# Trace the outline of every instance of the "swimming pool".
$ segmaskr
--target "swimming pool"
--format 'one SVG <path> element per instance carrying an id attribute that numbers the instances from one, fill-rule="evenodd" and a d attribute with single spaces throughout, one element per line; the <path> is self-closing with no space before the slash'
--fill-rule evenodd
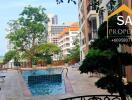
<path id="1" fill-rule="evenodd" d="M 63 75 L 61 74 L 62 70 L 61 68 L 49 68 L 51 69 L 39 70 L 32 70 L 24 71 L 22 72 L 22 76 L 24 79 L 30 91 L 33 96 L 44 95 L 49 95 L 64 94 L 65 92 L 65 87 Z"/>

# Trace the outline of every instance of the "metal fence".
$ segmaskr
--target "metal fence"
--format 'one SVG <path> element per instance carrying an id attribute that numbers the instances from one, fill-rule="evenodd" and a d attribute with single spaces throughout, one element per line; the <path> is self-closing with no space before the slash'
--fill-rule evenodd
<path id="1" fill-rule="evenodd" d="M 59 100 L 121 100 L 121 97 L 118 95 L 86 95 L 84 96 L 79 96 L 73 97 L 62 99 Z"/>
<path id="2" fill-rule="evenodd" d="M 31 63 L 29 62 L 19 62 L 15 63 L 13 62 L 9 62 L 5 64 L 1 64 L 0 67 L 7 68 L 12 68 L 10 69 L 17 68 L 30 68 L 31 64 L 30 66 Z M 60 61 L 54 61 L 49 65 L 54 66 L 60 66 L 64 65 L 64 61 L 62 60 L 58 60 Z M 34 66 L 39 67 L 44 67 L 48 65 L 44 62 L 39 62 Z M 33 65 L 34 64 L 32 64 L 32 65 Z"/>

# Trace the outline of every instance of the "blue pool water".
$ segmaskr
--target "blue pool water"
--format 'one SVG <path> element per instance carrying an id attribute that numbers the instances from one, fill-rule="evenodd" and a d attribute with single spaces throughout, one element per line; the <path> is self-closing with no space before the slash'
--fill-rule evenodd
<path id="1" fill-rule="evenodd" d="M 61 73 L 62 69 L 57 68 L 55 69 L 51 68 L 53 69 L 49 68 L 51 69 L 41 70 L 36 70 L 24 71 L 23 70 L 22 75 L 29 89 L 33 96 L 44 95 L 49 95 L 64 94 L 65 92 L 65 91 L 64 79 Z"/>

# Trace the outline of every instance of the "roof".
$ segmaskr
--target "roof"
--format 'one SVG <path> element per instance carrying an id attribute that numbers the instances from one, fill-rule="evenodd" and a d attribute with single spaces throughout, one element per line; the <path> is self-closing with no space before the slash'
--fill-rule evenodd
<path id="1" fill-rule="evenodd" d="M 67 28 L 64 28 L 64 30 L 58 34 L 61 34 L 58 36 L 63 36 L 66 32 L 75 31 L 79 31 L 79 27 L 71 27 Z"/>
<path id="2" fill-rule="evenodd" d="M 79 23 L 77 22 L 73 22 L 75 23 L 71 24 L 71 27 L 79 27 Z"/>

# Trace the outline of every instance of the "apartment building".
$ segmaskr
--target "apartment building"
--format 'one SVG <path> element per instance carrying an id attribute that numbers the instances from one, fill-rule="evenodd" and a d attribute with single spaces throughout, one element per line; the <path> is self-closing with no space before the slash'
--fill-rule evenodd
<path id="1" fill-rule="evenodd" d="M 90 6 L 90 5 L 92 1 L 93 0 L 79 0 L 78 7 L 79 12 L 79 16 L 80 22 L 79 21 L 80 27 L 80 32 L 79 30 L 80 36 L 80 60 L 82 61 L 85 57 L 85 56 L 87 53 L 89 48 L 90 42 L 94 40 L 94 39 L 98 37 L 97 34 L 97 29 L 99 25 L 99 20 L 98 13 L 96 13 L 96 11 L 94 7 Z"/>
<path id="2" fill-rule="evenodd" d="M 80 44 L 81 48 L 80 50 L 80 54 L 81 62 L 84 59 L 86 54 L 87 54 L 89 47 L 89 46 L 94 39 L 98 38 L 98 36 L 97 32 L 100 25 L 105 21 L 105 17 L 109 15 L 114 9 L 111 10 L 110 0 L 96 0 L 99 1 L 99 5 L 100 9 L 102 6 L 104 10 L 104 12 L 98 12 L 97 14 L 96 9 L 96 7 L 94 6 L 92 6 L 94 2 L 94 0 L 79 0 L 78 7 L 79 12 L 80 28 Z M 115 7 L 112 7 L 116 9 L 122 1 L 120 0 L 116 0 L 116 2 Z"/>
<path id="3" fill-rule="evenodd" d="M 88 43 L 89 39 L 88 35 L 90 30 L 88 21 L 87 20 L 87 8 L 89 5 L 89 0 L 79 0 L 78 3 L 79 17 L 80 22 L 79 20 L 80 30 L 79 29 L 80 40 L 80 60 L 82 61 L 84 58 L 88 50 Z"/>
<path id="4" fill-rule="evenodd" d="M 74 40 L 77 38 L 78 38 L 79 27 L 78 23 L 73 23 L 73 24 L 66 28 L 65 27 L 63 31 L 59 33 L 59 38 L 58 36 L 59 40 L 59 43 L 58 44 L 62 51 L 63 56 L 67 56 L 65 55 L 69 54 L 68 51 L 69 50 L 75 46 L 74 44 Z"/>
<path id="5" fill-rule="evenodd" d="M 51 42 L 55 44 L 58 45 L 59 38 L 58 37 L 60 32 L 61 32 L 65 29 L 63 28 L 68 28 L 70 26 L 66 25 L 62 24 L 63 25 L 52 25 L 51 28 L 50 36 L 51 34 L 50 41 Z"/>
<path id="6" fill-rule="evenodd" d="M 93 7 L 92 4 L 95 1 L 93 0 L 79 0 L 78 6 L 79 12 L 79 17 L 80 23 L 79 21 L 80 27 L 80 32 L 79 30 L 80 36 L 80 46 L 81 46 L 80 50 L 80 54 L 81 62 L 84 59 L 86 54 L 87 54 L 89 47 L 89 45 L 92 43 L 90 42 L 95 40 L 94 39 L 98 38 L 98 36 L 97 31 L 100 25 L 101 24 L 105 21 L 105 17 L 109 15 L 113 12 L 123 4 L 127 5 L 131 10 L 132 8 L 132 1 L 130 0 L 115 0 L 116 2 L 116 4 L 111 7 L 110 0 L 96 0 L 99 1 L 99 5 L 100 9 L 102 6 L 104 10 L 105 8 L 104 12 L 99 12 L 97 13 L 94 5 Z M 126 67 L 126 76 L 128 80 L 132 82 L 132 78 L 131 75 L 132 71 L 132 67 L 131 66 L 127 66 L 129 67 Z M 124 46 L 120 46 L 119 50 L 121 50 L 123 52 L 127 52 L 132 53 L 132 47 L 129 47 L 125 45 Z M 127 17 L 128 14 L 124 12 L 122 12 L 122 15 L 125 17 Z M 132 17 L 130 14 L 131 18 L 132 18 Z M 131 26 L 130 28 L 132 29 Z"/>
<path id="7" fill-rule="evenodd" d="M 58 23 L 58 16 L 54 14 L 48 14 L 49 21 L 48 24 L 48 41 L 51 42 L 52 41 L 51 38 L 52 37 L 51 30 L 52 25 L 57 25 Z"/>

